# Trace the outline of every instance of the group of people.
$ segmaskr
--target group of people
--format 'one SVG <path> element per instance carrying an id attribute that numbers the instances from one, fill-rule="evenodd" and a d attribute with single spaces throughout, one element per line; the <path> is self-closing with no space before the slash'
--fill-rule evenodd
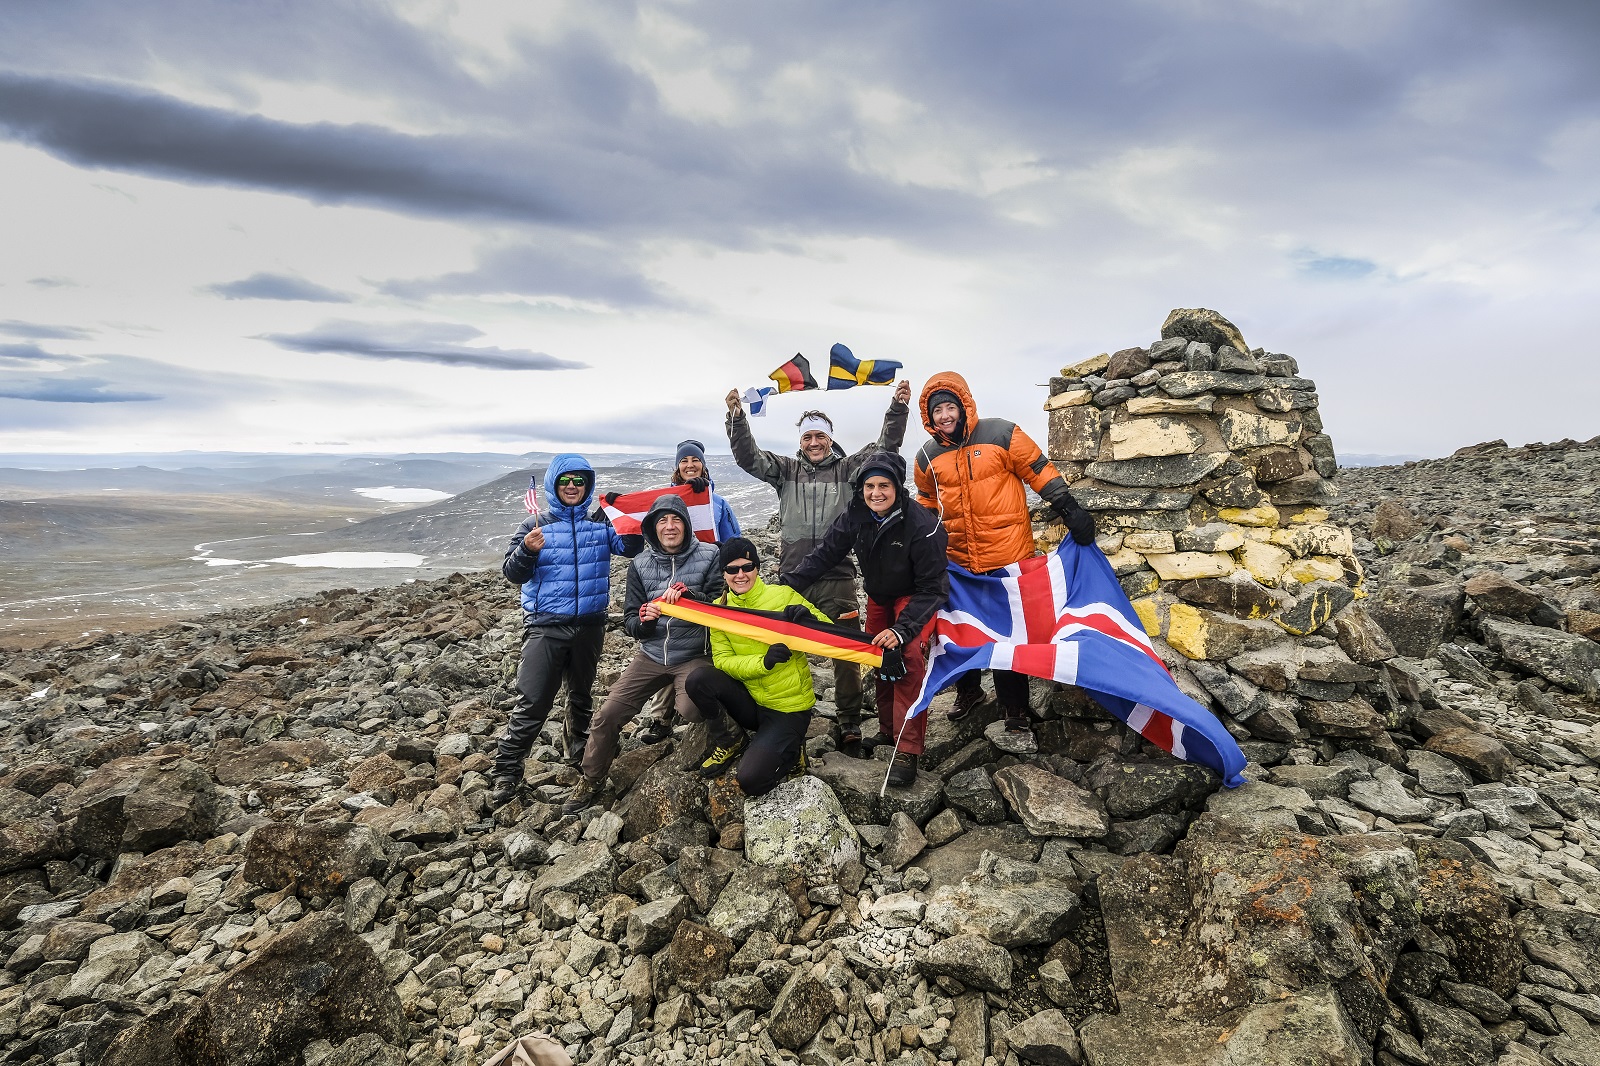
<path id="1" fill-rule="evenodd" d="M 792 457 L 759 448 L 736 390 L 727 395 L 726 431 L 736 464 L 778 492 L 780 553 L 773 582 L 761 578 L 762 559 L 721 496 L 711 492 L 717 544 L 698 539 L 682 497 L 665 493 L 647 510 L 640 538 L 623 538 L 595 509 L 595 471 L 580 455 L 557 455 L 544 475 L 548 510 L 523 522 L 506 553 L 502 573 L 520 587 L 526 627 L 515 704 L 496 751 L 493 802 L 502 806 L 520 794 L 524 762 L 564 682 L 567 687 L 566 756 L 583 774 L 563 807 L 572 814 L 600 797 L 624 727 L 655 694 L 671 686 L 678 715 L 708 723 L 708 743 L 700 773 L 709 778 L 733 768 L 743 794 L 758 797 L 806 767 L 806 742 L 817 697 L 807 657 L 784 644 L 705 627 L 662 612 L 662 605 L 689 599 L 862 629 L 856 570 L 868 596 L 863 637 L 888 654 L 875 682 L 880 743 L 892 743 L 887 784 L 902 788 L 916 779 L 927 715 L 906 718 L 922 687 L 934 618 L 949 594 L 948 563 L 989 574 L 1036 553 L 1025 489 L 1030 486 L 1053 508 L 1078 544 L 1092 544 L 1095 524 L 1031 437 L 1009 420 L 981 417 L 963 376 L 947 371 L 929 379 L 918 401 L 929 440 L 915 454 L 912 495 L 900 450 L 908 423 L 910 383 L 899 381 L 876 442 L 848 455 L 836 441 L 829 416 L 814 410 L 801 415 L 799 449 Z M 591 694 L 603 641 L 612 555 L 629 556 L 623 625 L 639 647 L 595 714 Z M 863 682 L 857 663 L 833 660 L 837 748 L 850 757 L 869 757 L 862 733 Z M 1030 731 L 1027 676 L 995 669 L 994 691 L 1009 731 Z M 687 440 L 678 448 L 673 483 L 714 490 L 701 443 Z M 977 671 L 959 677 L 951 718 L 965 717 L 984 700 Z M 665 738 L 667 726 L 652 723 L 642 734 L 648 742 Z"/>

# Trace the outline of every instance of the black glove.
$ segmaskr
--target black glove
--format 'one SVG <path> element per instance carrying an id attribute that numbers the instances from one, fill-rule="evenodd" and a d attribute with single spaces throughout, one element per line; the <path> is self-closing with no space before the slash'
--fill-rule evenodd
<path id="1" fill-rule="evenodd" d="M 705 492 L 710 486 L 710 482 L 708 478 L 704 477 L 696 477 L 688 479 L 687 484 L 695 493 Z"/>
<path id="2" fill-rule="evenodd" d="M 882 662 L 878 671 L 879 676 L 883 681 L 892 683 L 903 679 L 907 673 L 904 658 L 903 645 L 892 648 L 885 648 L 882 653 Z"/>
<path id="3" fill-rule="evenodd" d="M 779 643 L 770 646 L 763 659 L 763 665 L 769 671 L 788 659 L 792 654 L 790 650 L 785 644 Z"/>
<path id="4" fill-rule="evenodd" d="M 815 616 L 802 604 L 792 604 L 785 607 L 782 613 L 785 620 L 791 623 L 804 625 L 815 621 Z"/>
<path id="5" fill-rule="evenodd" d="M 1095 521 L 1091 513 L 1078 506 L 1071 506 L 1061 515 L 1074 542 L 1082 546 L 1087 546 L 1094 542 L 1096 535 Z"/>
<path id="6" fill-rule="evenodd" d="M 615 506 L 616 501 L 621 494 L 617 492 L 608 492 L 602 496 L 603 502 L 608 506 Z"/>

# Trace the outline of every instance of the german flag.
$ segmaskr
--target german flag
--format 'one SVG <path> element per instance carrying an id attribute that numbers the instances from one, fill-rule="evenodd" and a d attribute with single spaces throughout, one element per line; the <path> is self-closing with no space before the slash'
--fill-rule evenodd
<path id="1" fill-rule="evenodd" d="M 859 385 L 891 385 L 903 363 L 891 360 L 858 360 L 848 347 L 841 343 L 836 343 L 831 347 L 827 389 L 832 390 L 849 388 Z"/>
<path id="2" fill-rule="evenodd" d="M 799 353 L 767 376 L 777 384 L 778 392 L 783 393 L 794 391 L 817 390 L 819 386 L 813 376 L 807 359 Z"/>
<path id="3" fill-rule="evenodd" d="M 864 639 L 860 630 L 814 622 L 806 624 L 796 624 L 785 619 L 782 614 L 699 602 L 685 598 L 670 604 L 662 600 L 655 601 L 663 614 L 768 644 L 783 643 L 794 651 L 853 662 L 873 668 L 881 667 L 883 659 L 882 650 Z"/>

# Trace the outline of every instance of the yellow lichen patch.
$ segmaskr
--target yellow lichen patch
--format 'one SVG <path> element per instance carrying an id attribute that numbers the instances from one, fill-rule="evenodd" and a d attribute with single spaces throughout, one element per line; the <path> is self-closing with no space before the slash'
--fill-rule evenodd
<path id="1" fill-rule="evenodd" d="M 1071 378 L 1080 378 L 1103 369 L 1108 365 L 1110 358 L 1109 353 L 1102 353 L 1090 358 L 1062 367 L 1061 376 Z"/>
<path id="2" fill-rule="evenodd" d="M 1277 508 L 1269 503 L 1250 508 L 1220 508 L 1218 515 L 1221 520 L 1242 526 L 1263 527 L 1274 527 L 1279 524 L 1280 516 Z"/>
<path id="3" fill-rule="evenodd" d="M 1169 623 L 1166 640 L 1173 649 L 1191 659 L 1200 660 L 1207 658 L 1207 625 L 1204 617 L 1199 610 L 1188 604 L 1174 603 L 1169 611 Z"/>
<path id="4" fill-rule="evenodd" d="M 1245 542 L 1234 554 L 1243 568 L 1260 584 L 1271 587 L 1276 586 L 1291 559 L 1289 553 L 1271 544 L 1251 540 Z"/>
<path id="5" fill-rule="evenodd" d="M 1161 629 L 1160 604 L 1152 598 L 1146 597 L 1134 600 L 1131 604 L 1135 611 L 1148 636 L 1156 637 L 1161 636 Z"/>
<path id="6" fill-rule="evenodd" d="M 1295 561 L 1286 568 L 1286 573 L 1295 580 L 1303 584 L 1321 580 L 1338 581 L 1343 580 L 1344 568 L 1337 559 L 1319 556 Z"/>

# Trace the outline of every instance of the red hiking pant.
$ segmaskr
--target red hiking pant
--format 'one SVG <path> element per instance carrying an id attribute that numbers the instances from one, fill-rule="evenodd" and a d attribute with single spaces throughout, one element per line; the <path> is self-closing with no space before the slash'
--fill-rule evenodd
<path id="1" fill-rule="evenodd" d="M 899 736 L 897 751 L 919 755 L 923 753 L 927 713 L 920 713 L 907 724 L 905 715 L 917 697 L 926 669 L 926 657 L 933 624 L 932 619 L 912 641 L 901 646 L 906 669 L 906 676 L 896 682 L 877 681 L 876 693 L 880 732 L 892 740 Z M 909 601 L 909 597 L 899 597 L 890 608 L 868 599 L 866 618 L 866 631 L 869 638 L 890 627 Z"/>

